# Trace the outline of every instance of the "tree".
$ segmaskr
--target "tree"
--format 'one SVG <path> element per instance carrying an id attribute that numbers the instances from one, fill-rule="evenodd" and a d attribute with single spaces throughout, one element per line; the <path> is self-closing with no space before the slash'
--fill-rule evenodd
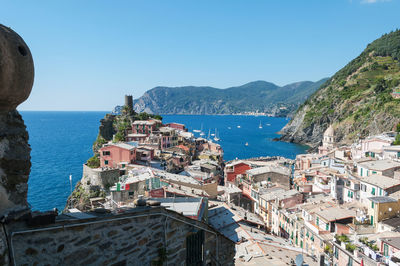
<path id="1" fill-rule="evenodd" d="M 94 157 L 89 158 L 87 162 L 87 166 L 91 168 L 96 168 L 100 167 L 100 158 L 96 155 L 92 156 Z"/>
<path id="2" fill-rule="evenodd" d="M 116 133 L 114 137 L 114 142 L 121 142 L 125 140 L 124 134 L 120 131 Z"/>
<path id="3" fill-rule="evenodd" d="M 394 145 L 400 145 L 400 133 L 398 133 L 393 144 Z"/>

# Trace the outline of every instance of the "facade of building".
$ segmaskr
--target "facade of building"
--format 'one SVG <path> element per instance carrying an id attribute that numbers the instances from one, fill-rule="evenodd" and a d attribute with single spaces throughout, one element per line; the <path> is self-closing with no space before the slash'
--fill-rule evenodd
<path id="1" fill-rule="evenodd" d="M 109 144 L 105 144 L 102 148 L 99 149 L 100 159 L 100 166 L 102 167 L 119 168 L 123 168 L 127 165 L 135 162 L 136 158 L 136 153 L 137 143 L 113 143 Z"/>

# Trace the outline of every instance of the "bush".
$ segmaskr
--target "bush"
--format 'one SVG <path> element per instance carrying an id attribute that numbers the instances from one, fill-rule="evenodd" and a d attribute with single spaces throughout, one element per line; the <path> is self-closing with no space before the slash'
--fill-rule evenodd
<path id="1" fill-rule="evenodd" d="M 89 158 L 87 162 L 87 166 L 91 168 L 96 168 L 100 167 L 100 158 L 96 155 L 92 156 L 94 157 Z"/>
<path id="2" fill-rule="evenodd" d="M 114 137 L 114 142 L 121 142 L 125 140 L 124 134 L 120 131 L 116 133 Z"/>
<path id="3" fill-rule="evenodd" d="M 356 245 L 349 243 L 347 243 L 345 247 L 347 248 L 345 249 L 349 251 L 352 252 L 356 249 Z"/>
<path id="4" fill-rule="evenodd" d="M 394 143 L 393 141 L 393 145 L 400 145 L 400 133 L 398 133 L 396 137 Z"/>
<path id="5" fill-rule="evenodd" d="M 332 254 L 332 248 L 328 245 L 327 244 L 324 248 L 324 252 L 327 254 Z"/>

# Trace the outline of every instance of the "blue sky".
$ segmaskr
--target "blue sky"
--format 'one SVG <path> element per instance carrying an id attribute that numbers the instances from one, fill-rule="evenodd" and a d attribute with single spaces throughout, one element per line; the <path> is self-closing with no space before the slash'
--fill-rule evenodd
<path id="1" fill-rule="evenodd" d="M 12 28 L 23 37 L 31 49 L 35 63 L 35 84 L 30 98 L 20 106 L 18 110 L 111 110 L 116 104 L 122 104 L 124 94 L 131 94 L 136 98 L 141 96 L 145 91 L 156 86 L 208 85 L 221 88 L 239 85 L 256 80 L 265 80 L 281 85 L 304 80 L 314 81 L 330 76 L 359 54 L 371 42 L 385 33 L 400 27 L 399 23 L 400 0 L 300 0 L 252 1 L 247 0 L 157 1 L 74 1 L 31 1 L 7 0 L 2 2 L 0 12 L 0 23 Z"/>

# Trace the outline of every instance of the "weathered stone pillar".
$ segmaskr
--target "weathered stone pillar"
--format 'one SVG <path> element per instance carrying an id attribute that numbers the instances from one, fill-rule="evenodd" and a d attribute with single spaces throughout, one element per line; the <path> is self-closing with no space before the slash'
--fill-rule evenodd
<path id="1" fill-rule="evenodd" d="M 32 88 L 34 77 L 34 68 L 32 56 L 28 47 L 20 36 L 11 29 L 0 24 L 0 218 L 12 211 L 18 211 L 28 207 L 27 201 L 28 181 L 31 166 L 30 159 L 30 147 L 28 143 L 28 135 L 25 125 L 20 115 L 15 108 L 29 97 Z"/>

